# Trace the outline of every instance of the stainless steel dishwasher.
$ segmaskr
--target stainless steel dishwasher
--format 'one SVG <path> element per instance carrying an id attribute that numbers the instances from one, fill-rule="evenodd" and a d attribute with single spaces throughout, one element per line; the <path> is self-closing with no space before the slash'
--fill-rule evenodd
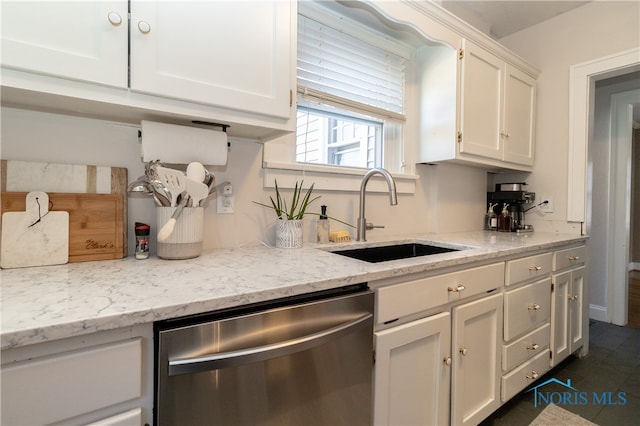
<path id="1" fill-rule="evenodd" d="M 257 425 L 261 424 L 294 425 L 370 425 L 372 416 L 373 327 L 373 294 L 364 284 L 297 297 L 201 316 L 159 322 L 155 324 L 156 360 L 156 384 L 155 417 L 157 425 Z"/>

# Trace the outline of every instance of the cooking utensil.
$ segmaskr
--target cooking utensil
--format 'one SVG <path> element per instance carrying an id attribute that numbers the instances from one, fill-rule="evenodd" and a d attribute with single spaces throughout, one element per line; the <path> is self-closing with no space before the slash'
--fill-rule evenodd
<path id="1" fill-rule="evenodd" d="M 177 206 L 178 196 L 184 192 L 186 188 L 186 182 L 185 184 L 186 177 L 182 171 L 159 166 L 155 168 L 159 179 L 167 188 L 171 196 L 171 206 Z"/>
<path id="2" fill-rule="evenodd" d="M 188 164 L 186 171 L 186 176 L 192 179 L 197 182 L 204 182 L 206 175 L 205 170 L 206 170 L 202 164 L 198 162 L 192 162 Z"/>
<path id="3" fill-rule="evenodd" d="M 187 193 L 183 193 L 180 201 L 176 209 L 171 217 L 163 227 L 159 230 L 157 237 L 157 241 L 161 242 L 169 238 L 173 232 L 175 228 L 176 222 L 178 218 L 189 201 L 190 197 Z"/>
<path id="4" fill-rule="evenodd" d="M 205 177 L 203 182 L 208 186 L 209 196 L 215 192 L 215 176 L 212 174 L 205 168 Z"/>
<path id="5" fill-rule="evenodd" d="M 186 191 L 190 197 L 192 201 L 192 206 L 199 206 L 201 201 L 207 197 L 209 193 L 209 188 L 203 183 L 194 180 L 189 177 L 186 177 Z"/>
<path id="6" fill-rule="evenodd" d="M 140 197 L 145 198 L 153 195 L 153 189 L 145 174 L 132 181 L 127 187 L 128 196 L 138 198 Z"/>
<path id="7" fill-rule="evenodd" d="M 158 206 L 167 207 L 171 207 L 171 195 L 169 191 L 166 187 L 161 181 L 156 179 L 151 181 L 150 184 L 152 186 L 154 198 Z"/>

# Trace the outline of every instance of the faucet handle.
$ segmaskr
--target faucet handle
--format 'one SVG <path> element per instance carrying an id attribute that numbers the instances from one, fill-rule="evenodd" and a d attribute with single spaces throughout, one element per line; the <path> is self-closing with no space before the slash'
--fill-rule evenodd
<path id="1" fill-rule="evenodd" d="M 367 230 L 371 230 L 375 228 L 385 228 L 385 226 L 377 225 L 372 224 L 374 223 L 367 222 L 366 224 L 366 228 Z"/>

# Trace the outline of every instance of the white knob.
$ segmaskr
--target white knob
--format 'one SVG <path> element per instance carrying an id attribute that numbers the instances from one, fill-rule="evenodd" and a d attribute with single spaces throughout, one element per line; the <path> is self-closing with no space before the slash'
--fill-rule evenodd
<path id="1" fill-rule="evenodd" d="M 460 292 L 465 290 L 465 286 L 461 285 L 457 285 L 455 288 L 451 287 L 448 287 L 448 291 L 451 292 Z"/>
<path id="2" fill-rule="evenodd" d="M 534 343 L 534 344 L 527 346 L 526 350 L 537 350 L 539 347 L 539 345 Z"/>
<path id="3" fill-rule="evenodd" d="M 110 12 L 108 15 L 108 19 L 111 24 L 115 26 L 119 26 L 122 22 L 122 18 L 121 17 L 118 13 L 114 12 Z"/>
<path id="4" fill-rule="evenodd" d="M 536 304 L 534 304 L 529 306 L 528 305 L 528 310 L 538 310 L 540 309 L 540 305 Z"/>
<path id="5" fill-rule="evenodd" d="M 450 357 L 448 357 L 444 359 L 444 364 L 448 366 L 450 366 L 452 363 L 452 361 Z"/>
<path id="6" fill-rule="evenodd" d="M 138 28 L 141 33 L 146 34 L 150 32 L 151 28 L 149 23 L 145 21 L 139 21 L 138 24 Z"/>
<path id="7" fill-rule="evenodd" d="M 468 351 L 467 352 L 467 348 L 460 348 L 459 351 L 461 355 L 466 356 Z"/>

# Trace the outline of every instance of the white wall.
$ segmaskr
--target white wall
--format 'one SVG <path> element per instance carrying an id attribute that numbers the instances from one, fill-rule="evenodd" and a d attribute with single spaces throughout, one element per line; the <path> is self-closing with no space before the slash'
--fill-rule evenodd
<path id="1" fill-rule="evenodd" d="M 130 181 L 144 173 L 144 165 L 141 161 L 136 127 L 124 124 L 70 116 L 7 108 L 1 108 L 2 119 L 0 158 L 10 160 L 37 161 L 127 167 Z M 368 239 L 390 235 L 413 235 L 418 233 L 480 230 L 484 211 L 486 184 L 486 173 L 480 170 L 451 165 L 431 166 L 419 165 L 416 172 L 420 177 L 417 183 L 415 195 L 398 195 L 398 206 L 390 206 L 387 194 L 367 194 L 367 220 L 386 227 L 368 232 Z M 205 209 L 205 248 L 229 248 L 266 241 L 273 244 L 273 226 L 275 217 L 269 209 L 255 205 L 253 201 L 267 202 L 272 192 L 263 188 L 262 153 L 263 145 L 257 142 L 233 140 L 227 166 L 210 168 L 219 183 L 228 180 L 233 184 L 235 197 L 235 214 L 217 214 L 214 202 Z M 355 224 L 358 210 L 358 193 L 352 193 L 323 191 L 313 210 L 319 212 L 321 203 L 328 205 L 329 215 Z M 149 223 L 156 230 L 155 212 L 152 200 L 129 198 L 130 254 L 135 246 L 131 228 L 134 221 Z M 315 241 L 315 216 L 310 216 L 305 221 L 305 241 Z M 332 221 L 332 230 L 347 229 L 344 225 Z M 155 245 L 155 239 L 151 238 L 152 252 Z M 350 233 L 355 238 L 355 230 Z"/>
<path id="2" fill-rule="evenodd" d="M 554 199 L 554 212 L 543 216 L 537 213 L 528 214 L 527 221 L 533 224 L 537 230 L 577 233 L 581 231 L 579 224 L 567 222 L 567 179 L 569 120 L 569 68 L 573 65 L 637 47 L 640 39 L 640 3 L 629 1 L 594 1 L 542 23 L 504 38 L 500 42 L 542 70 L 538 83 L 538 92 L 536 139 L 536 160 L 533 172 L 525 178 L 531 189 L 538 195 L 551 195 Z"/>

